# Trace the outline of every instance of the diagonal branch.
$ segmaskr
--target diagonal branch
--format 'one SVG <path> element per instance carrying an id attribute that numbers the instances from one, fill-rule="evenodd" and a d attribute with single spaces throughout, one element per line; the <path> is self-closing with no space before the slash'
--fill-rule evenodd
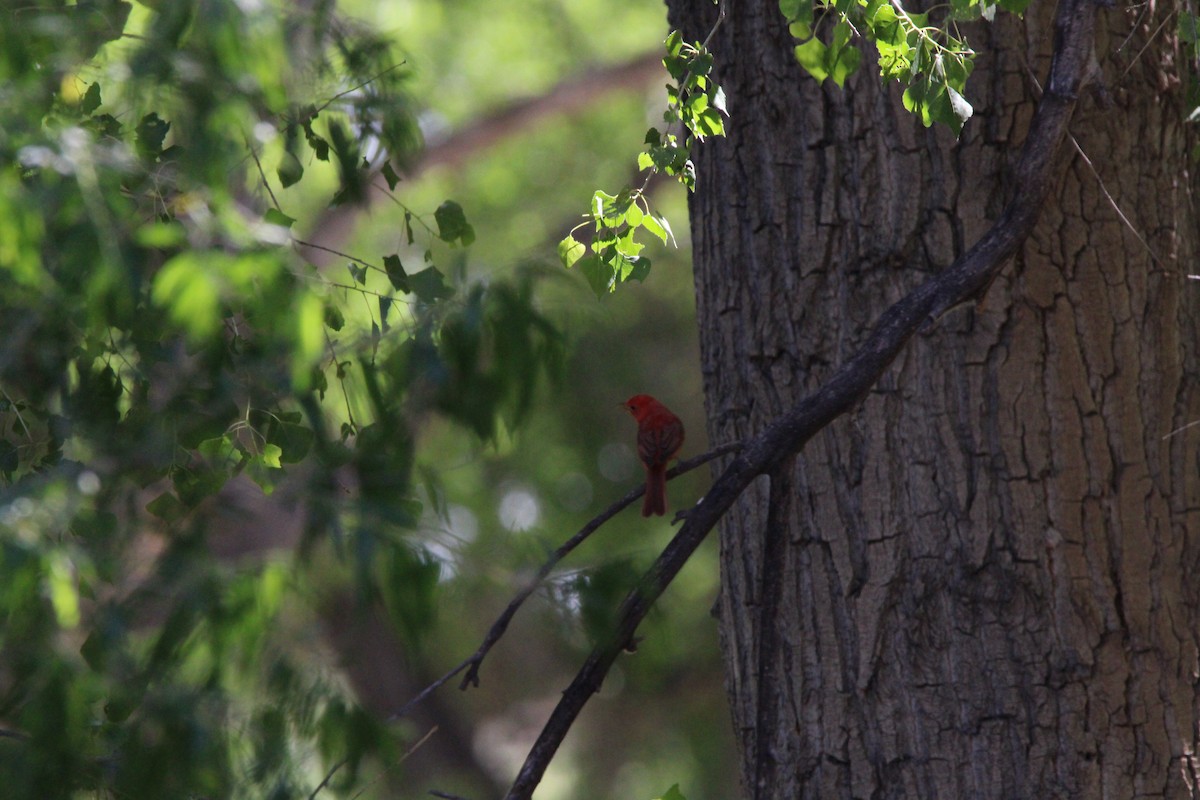
<path id="1" fill-rule="evenodd" d="M 435 691 L 466 669 L 466 673 L 460 684 L 460 690 L 479 685 L 478 671 L 485 657 L 504 634 L 517 611 L 542 583 L 560 561 L 606 522 L 644 494 L 644 485 L 639 485 L 588 522 L 581 529 L 553 551 L 534 576 L 525 584 L 490 628 L 478 649 L 469 657 L 425 688 L 390 717 L 389 721 L 399 719 Z M 668 481 L 717 458 L 740 449 L 742 443 L 736 442 L 716 447 L 705 453 L 679 463 L 666 474 Z"/>
<path id="2" fill-rule="evenodd" d="M 1097 0 L 1060 0 L 1055 19 L 1054 51 L 1048 81 L 1017 163 L 1013 196 L 1001 217 L 969 251 L 943 272 L 924 283 L 883 313 L 860 350 L 822 387 L 799 402 L 752 438 L 716 481 L 707 495 L 692 510 L 683 526 L 619 609 L 617 627 L 610 639 L 593 650 L 562 697 L 531 750 L 507 796 L 507 800 L 528 800 L 574 721 L 592 694 L 596 693 L 623 646 L 630 641 L 647 612 L 710 531 L 755 477 L 767 474 L 796 453 L 820 430 L 863 400 L 884 371 L 919 330 L 955 306 L 979 297 L 1032 231 L 1053 182 L 1053 165 L 1064 141 L 1092 53 Z"/>

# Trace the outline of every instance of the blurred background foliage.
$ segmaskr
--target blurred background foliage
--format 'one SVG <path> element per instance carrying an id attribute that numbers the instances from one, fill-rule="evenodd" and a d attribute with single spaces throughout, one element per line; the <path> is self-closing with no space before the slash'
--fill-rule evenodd
<path id="1" fill-rule="evenodd" d="M 669 525 L 626 511 L 575 552 L 529 602 L 481 669 L 482 687 L 461 694 L 450 684 L 398 721 L 390 718 L 413 694 L 475 649 L 490 624 L 550 550 L 639 481 L 632 422 L 617 405 L 632 393 L 651 392 L 676 409 L 690 431 L 684 457 L 706 450 L 686 245 L 648 248 L 655 267 L 644 283 L 597 301 L 581 276 L 559 266 L 554 246 L 578 220 L 595 188 L 613 192 L 633 181 L 644 131 L 662 115 L 664 8 L 636 2 L 330 2 L 48 0 L 5 6 L 0 31 L 0 320 L 0 776 L 6 797 L 426 797 L 431 789 L 480 799 L 502 793 L 569 678 L 629 587 L 671 535 Z M 711 608 L 717 576 L 716 551 L 708 548 L 678 579 L 566 744 L 539 798 L 655 798 L 676 782 L 687 799 L 733 797 L 735 781 Z M 684 238 L 686 202 L 677 184 L 652 184 L 655 203 Z M 675 507 L 695 502 L 708 482 L 701 469 L 668 487 Z"/>

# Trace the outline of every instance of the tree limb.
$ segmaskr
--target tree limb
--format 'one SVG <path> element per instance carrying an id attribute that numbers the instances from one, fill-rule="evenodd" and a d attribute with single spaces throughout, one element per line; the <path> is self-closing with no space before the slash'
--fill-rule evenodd
<path id="1" fill-rule="evenodd" d="M 490 628 L 478 649 L 469 657 L 426 687 L 390 717 L 389 722 L 404 716 L 414 707 L 461 672 L 467 671 L 460 684 L 460 691 L 479 684 L 478 671 L 485 657 L 506 631 L 509 624 L 521 606 L 539 586 L 561 560 L 606 522 L 644 494 L 644 485 L 639 485 L 588 522 L 575 534 L 554 550 L 532 579 L 525 584 Z M 738 450 L 742 446 L 739 441 L 717 447 L 703 454 L 681 462 L 666 473 L 668 481 L 721 456 Z"/>
<path id="2" fill-rule="evenodd" d="M 1012 198 L 999 219 L 968 252 L 885 311 L 858 352 L 824 384 L 752 438 L 690 513 L 682 527 L 619 609 L 617 626 L 611 638 L 593 650 L 562 697 L 539 735 L 507 796 L 507 800 L 529 800 L 552 758 L 589 697 L 597 691 L 615 660 L 653 604 L 709 532 L 752 481 L 798 453 L 807 441 L 833 420 L 858 405 L 912 337 L 951 308 L 980 296 L 1032 231 L 1053 182 L 1052 166 L 1061 147 L 1087 72 L 1093 46 L 1097 0 L 1061 0 L 1056 14 L 1054 45 L 1049 77 L 1015 168 L 1015 184 Z"/>

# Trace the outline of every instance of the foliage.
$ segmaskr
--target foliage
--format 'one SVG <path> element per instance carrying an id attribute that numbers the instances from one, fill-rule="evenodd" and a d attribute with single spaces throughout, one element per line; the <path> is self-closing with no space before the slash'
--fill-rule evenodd
<path id="1" fill-rule="evenodd" d="M 707 137 L 724 135 L 725 96 L 719 85 L 712 79 L 713 57 L 703 43 L 686 44 L 678 31 L 672 31 L 665 40 L 666 54 L 663 62 L 673 81 L 667 85 L 667 108 L 663 116 L 667 129 L 649 128 L 644 139 L 645 148 L 638 158 L 638 168 L 647 174 L 640 188 L 627 187 L 614 196 L 599 189 L 595 192 L 583 222 L 578 225 L 558 245 L 558 256 L 566 268 L 578 267 L 598 298 L 615 291 L 619 285 L 631 280 L 643 281 L 650 271 L 651 261 L 641 253 L 646 245 L 637 238 L 643 230 L 665 242 L 674 236 L 666 217 L 652 211 L 646 191 L 650 178 L 659 172 L 675 178 L 690 190 L 695 188 L 695 169 L 689 157 L 693 146 Z M 577 230 L 592 228 L 590 240 L 585 243 L 574 237 Z"/>
<path id="2" fill-rule="evenodd" d="M 875 43 L 882 80 L 896 80 L 906 84 L 903 100 L 906 109 L 920 116 L 926 128 L 939 121 L 958 134 L 974 111 L 964 95 L 975 55 L 958 29 L 958 23 L 982 19 L 992 21 L 997 8 L 1021 15 L 1029 0 L 958 0 L 937 9 L 938 19 L 931 22 L 933 12 L 919 13 L 907 10 L 899 0 L 839 0 L 833 3 L 822 0 L 780 0 L 779 7 L 799 45 L 794 49 L 797 60 L 818 82 L 830 78 L 840 87 L 859 68 L 861 53 L 851 42 L 857 35 Z M 816 35 L 827 19 L 833 28 L 827 42 Z"/>
<path id="3" fill-rule="evenodd" d="M 419 141 L 402 65 L 385 38 L 317 6 L 286 11 L 220 0 L 137 6 L 110 0 L 71 5 L 28 3 L 0 24 L 0 75 L 10 110 L 0 135 L 0 304 L 8 335 L 0 348 L 0 723 L 0 776 L 10 797 L 66 797 L 83 790 L 120 796 L 292 796 L 312 790 L 331 764 L 347 761 L 331 790 L 353 786 L 362 757 L 394 752 L 394 739 L 337 684 L 306 669 L 284 635 L 310 579 L 273 560 L 233 564 L 213 557 L 211 519 L 229 485 L 249 478 L 270 493 L 288 473 L 307 485 L 304 553 L 331 555 L 347 565 L 361 602 L 383 605 L 401 636 L 417 640 L 429 626 L 440 567 L 410 534 L 422 510 L 414 475 L 415 420 L 432 409 L 488 439 L 523 420 L 537 382 L 561 361 L 561 335 L 534 304 L 535 277 L 466 287 L 447 277 L 448 266 L 475 237 L 462 206 L 448 200 L 427 215 L 405 209 L 402 251 L 375 260 L 353 259 L 345 282 L 305 263 L 296 229 L 304 213 L 282 207 L 273 188 L 300 187 L 335 206 L 364 199 L 375 166 L 392 177 Z M 358 490 L 349 501 L 336 488 L 335 473 L 354 475 Z M 406 271 L 400 258 L 420 260 L 421 269 Z"/>

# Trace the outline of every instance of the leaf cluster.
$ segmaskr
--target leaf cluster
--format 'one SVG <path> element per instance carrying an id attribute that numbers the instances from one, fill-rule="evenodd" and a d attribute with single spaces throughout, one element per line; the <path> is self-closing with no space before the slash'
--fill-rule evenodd
<path id="1" fill-rule="evenodd" d="M 645 243 L 638 238 L 643 231 L 655 236 L 663 243 L 675 240 L 667 219 L 652 210 L 646 192 L 649 179 L 658 172 L 673 177 L 690 190 L 694 190 L 696 176 L 690 153 L 695 145 L 711 136 L 724 136 L 724 117 L 727 113 L 724 92 L 712 76 L 714 58 L 703 43 L 685 43 L 679 31 L 672 31 L 665 40 L 666 55 L 662 62 L 673 81 L 667 85 L 667 107 L 663 114 L 665 128 L 650 127 L 644 139 L 645 149 L 638 155 L 638 169 L 647 173 L 641 187 L 627 187 L 614 196 L 601 190 L 595 191 L 583 222 L 558 244 L 558 256 L 565 268 L 579 267 L 597 298 L 616 291 L 618 286 L 630 280 L 643 281 L 650 272 L 651 260 L 642 254 Z M 591 238 L 581 242 L 576 232 L 591 228 Z"/>
<path id="2" fill-rule="evenodd" d="M 462 205 L 447 200 L 427 217 L 404 209 L 403 250 L 374 264 L 355 258 L 345 285 L 306 264 L 293 230 L 304 216 L 294 187 L 334 205 L 362 199 L 378 166 L 392 190 L 418 139 L 400 63 L 383 37 L 334 15 L 327 4 L 282 11 L 224 0 L 143 5 L 97 0 L 69 6 L 47 1 L 30 3 L 0 26 L 0 77 L 12 110 L 0 133 L 0 374 L 0 728 L 0 779 L 8 797 L 69 797 L 82 790 L 112 796 L 297 796 L 313 789 L 309 766 L 350 759 L 337 784 L 351 786 L 362 758 L 389 752 L 393 741 L 337 686 L 314 678 L 280 635 L 298 611 L 307 577 L 271 560 L 233 565 L 215 560 L 211 545 L 228 492 L 248 477 L 269 494 L 283 486 L 305 513 L 304 553 L 326 553 L 350 572 L 362 603 L 381 603 L 401 636 L 415 641 L 431 623 L 440 566 L 413 536 L 422 512 L 414 466 L 418 420 L 433 410 L 485 437 L 523 420 L 540 377 L 561 360 L 561 336 L 536 307 L 533 280 L 459 290 L 445 262 L 475 240 Z M 358 492 L 348 499 L 333 476 L 338 469 L 357 475 Z M 409 273 L 400 262 L 420 242 L 425 267 Z"/>
<path id="3" fill-rule="evenodd" d="M 855 37 L 861 37 L 876 44 L 881 78 L 886 82 L 894 79 L 906 85 L 903 100 L 906 109 L 919 116 L 927 128 L 937 121 L 946 125 L 957 135 L 974 111 L 965 96 L 975 54 L 958 29 L 958 23 L 993 18 L 997 8 L 1021 15 L 1029 0 L 1005 0 L 995 3 L 984 0 L 955 0 L 938 11 L 937 21 L 930 20 L 933 12 L 919 13 L 907 10 L 900 0 L 780 0 L 779 5 L 794 37 L 801 42 L 795 49 L 796 59 L 805 70 L 820 82 L 831 78 L 840 88 L 861 64 L 861 51 L 852 44 Z M 827 38 L 819 35 L 827 20 L 833 30 Z"/>

